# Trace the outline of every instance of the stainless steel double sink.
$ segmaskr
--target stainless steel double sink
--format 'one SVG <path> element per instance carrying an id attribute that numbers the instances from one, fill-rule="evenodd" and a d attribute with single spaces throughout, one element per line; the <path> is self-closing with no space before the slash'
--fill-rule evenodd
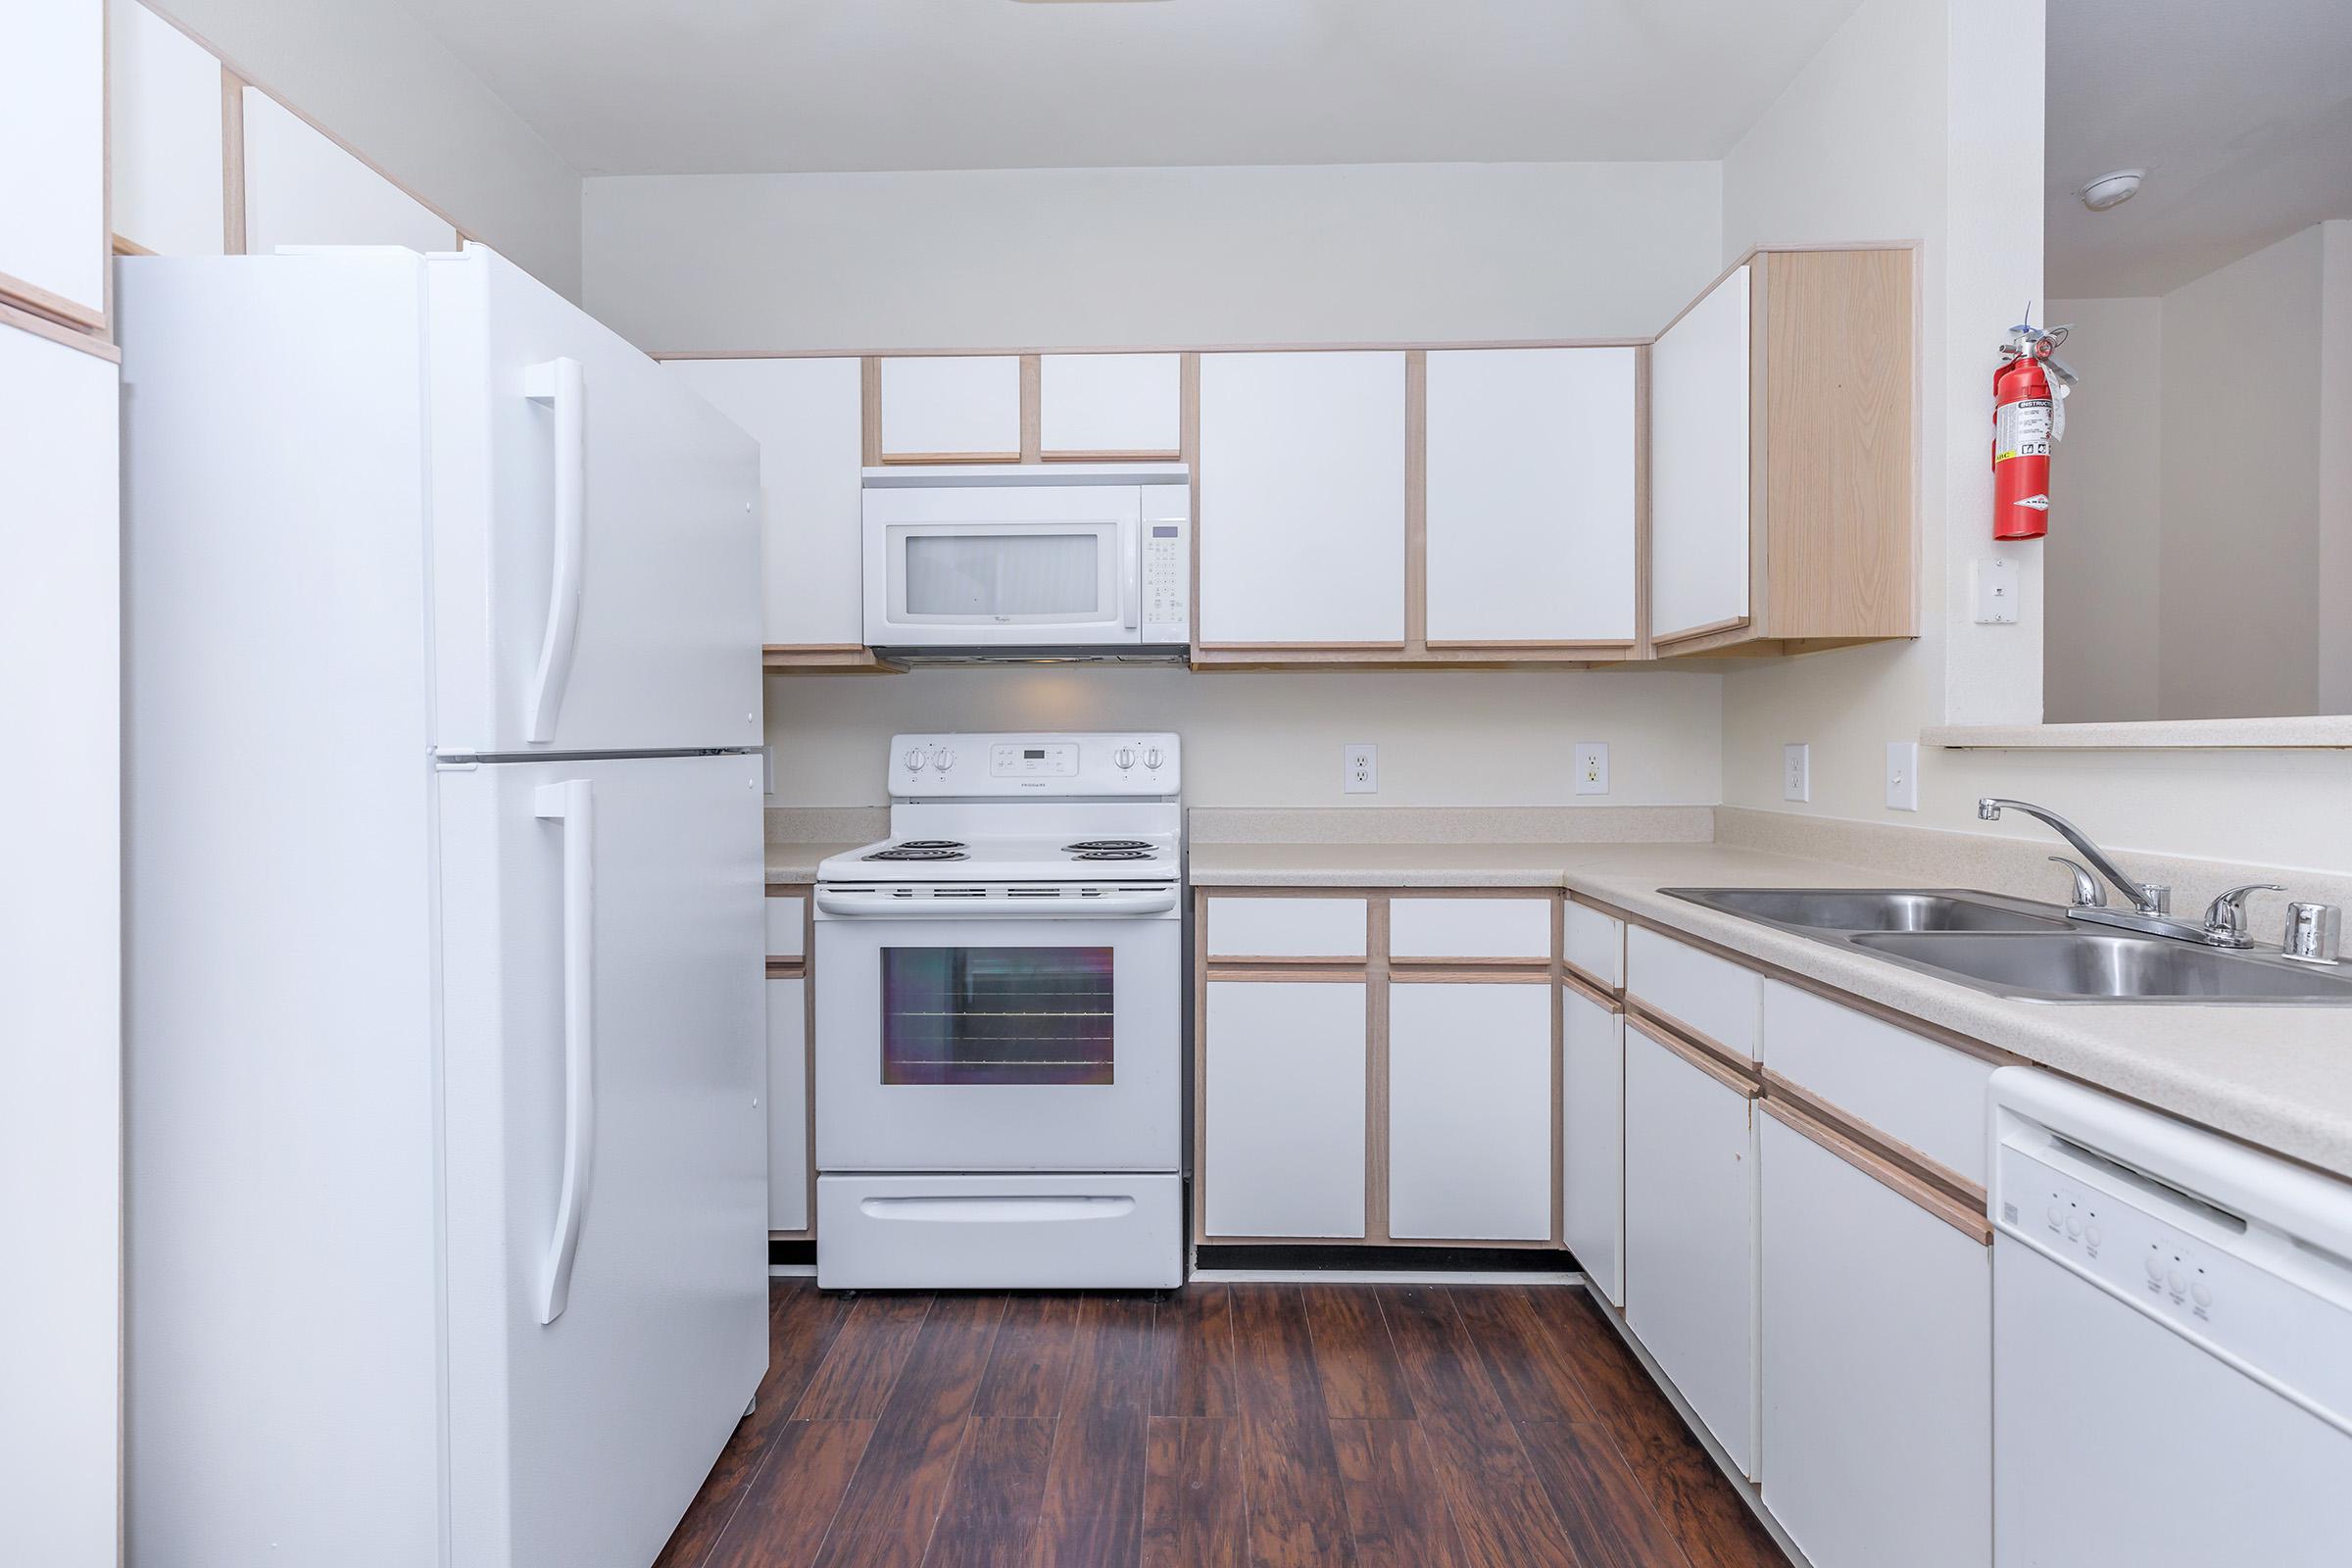
<path id="1" fill-rule="evenodd" d="M 2352 974 L 2248 950 L 2230 950 L 2073 922 L 2061 906 L 1968 890 L 1667 888 L 1670 896 L 1996 995 L 2036 1002 L 2280 1005 L 2352 1005 Z"/>

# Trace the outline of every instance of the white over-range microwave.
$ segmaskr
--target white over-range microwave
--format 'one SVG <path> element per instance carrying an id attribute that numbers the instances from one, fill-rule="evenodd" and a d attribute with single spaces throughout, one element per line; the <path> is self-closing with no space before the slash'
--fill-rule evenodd
<path id="1" fill-rule="evenodd" d="M 867 468 L 863 488 L 863 628 L 866 645 L 881 651 L 983 656 L 1172 653 L 1190 644 L 1190 484 L 1183 464 L 1032 466 L 969 465 Z"/>

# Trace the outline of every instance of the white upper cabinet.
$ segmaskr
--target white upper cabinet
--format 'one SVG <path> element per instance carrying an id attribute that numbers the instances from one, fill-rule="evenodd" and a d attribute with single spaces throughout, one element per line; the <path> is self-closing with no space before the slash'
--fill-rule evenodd
<path id="1" fill-rule="evenodd" d="M 861 646 L 861 370 L 856 358 L 665 361 L 667 368 L 760 442 L 763 503 L 763 641 L 770 646 L 837 648 Z"/>
<path id="2" fill-rule="evenodd" d="M 246 252 L 261 255 L 289 245 L 401 245 L 422 252 L 454 250 L 458 242 L 454 227 L 380 173 L 263 91 L 248 84 L 241 95 Z"/>
<path id="3" fill-rule="evenodd" d="M 1181 451 L 1181 356 L 1176 354 L 1042 355 L 1040 366 L 1040 451 L 1048 459 L 1132 458 L 1176 459 Z"/>
<path id="4" fill-rule="evenodd" d="M 219 255 L 224 250 L 223 69 L 214 55 L 134 0 L 117 0 L 110 10 L 112 226 L 115 233 L 145 250 L 166 255 Z"/>
<path id="5" fill-rule="evenodd" d="M 1650 359 L 1650 635 L 1656 640 L 1738 623 L 1749 614 L 1751 268 L 1743 265 L 1726 277 L 1655 341 Z"/>
<path id="6" fill-rule="evenodd" d="M 0 44 L 0 296 L 85 325 L 103 325 L 110 248 L 106 222 L 105 13 L 102 0 L 36 0 L 11 7 Z"/>
<path id="7" fill-rule="evenodd" d="M 1427 637 L 1431 645 L 1631 644 L 1636 635 L 1638 401 L 1636 348 L 1432 351 L 1426 358 Z"/>
<path id="8" fill-rule="evenodd" d="M 1203 646 L 1401 647 L 1405 636 L 1405 355 L 1393 352 L 1211 353 L 1200 358 L 1198 469 L 1199 634 Z"/>
<path id="9" fill-rule="evenodd" d="M 1022 453 L 1020 361 L 1017 356 L 885 357 L 880 363 L 880 455 L 887 462 L 1018 461 Z"/>

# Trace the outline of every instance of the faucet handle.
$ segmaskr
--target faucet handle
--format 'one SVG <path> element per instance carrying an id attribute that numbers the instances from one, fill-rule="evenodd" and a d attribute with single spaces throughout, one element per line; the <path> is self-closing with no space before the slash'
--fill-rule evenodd
<path id="1" fill-rule="evenodd" d="M 2072 858 L 2062 856 L 2050 856 L 2048 859 L 2069 869 L 2073 878 L 2073 887 L 2069 906 L 2077 908 L 2103 907 L 2108 904 L 2104 886 L 2089 869 Z"/>
<path id="2" fill-rule="evenodd" d="M 2288 904 L 2282 949 L 2283 957 L 2309 963 L 2332 965 L 2338 962 L 2342 914 L 2340 906 L 2318 903 L 2297 902 Z"/>
<path id="3" fill-rule="evenodd" d="M 2204 929 L 2209 941 L 2232 947 L 2250 946 L 2252 941 L 2246 936 L 2245 897 L 2256 891 L 2285 891 L 2279 884 L 2250 883 L 2229 889 L 2216 897 L 2209 905 L 2205 912 Z"/>

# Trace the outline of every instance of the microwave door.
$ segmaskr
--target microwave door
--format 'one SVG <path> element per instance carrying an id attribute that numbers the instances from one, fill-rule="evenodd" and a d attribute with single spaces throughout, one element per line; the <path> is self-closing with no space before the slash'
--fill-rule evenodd
<path id="1" fill-rule="evenodd" d="M 1140 505 L 1132 488 L 1096 490 L 869 492 L 867 519 L 867 641 L 879 647 L 1056 646 L 1113 645 L 1138 641 Z"/>

